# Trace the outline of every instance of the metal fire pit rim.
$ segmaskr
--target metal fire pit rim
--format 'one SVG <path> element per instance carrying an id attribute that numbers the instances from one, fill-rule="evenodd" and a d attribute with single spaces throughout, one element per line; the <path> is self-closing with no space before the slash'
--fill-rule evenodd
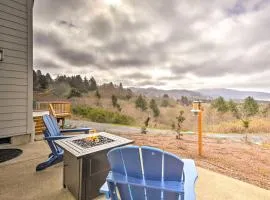
<path id="1" fill-rule="evenodd" d="M 66 151 L 67 151 L 75 156 L 75 157 L 80 158 L 84 156 L 90 156 L 95 153 L 104 151 L 110 149 L 126 145 L 131 144 L 135 141 L 131 140 L 119 136 L 104 132 L 97 132 L 99 133 L 89 134 L 81 134 L 77 136 L 70 138 L 59 140 L 56 141 L 57 146 L 58 145 Z M 99 145 L 94 147 L 86 148 L 81 147 L 78 145 L 72 142 L 73 140 L 85 138 L 91 136 L 97 136 L 95 135 L 100 135 L 108 138 L 114 140 L 113 142 L 108 143 Z"/>

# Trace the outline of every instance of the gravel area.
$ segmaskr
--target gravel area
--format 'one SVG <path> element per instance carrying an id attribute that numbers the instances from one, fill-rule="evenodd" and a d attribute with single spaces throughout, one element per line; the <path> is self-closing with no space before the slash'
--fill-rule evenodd
<path id="1" fill-rule="evenodd" d="M 184 135 L 181 140 L 176 140 L 174 135 L 152 135 L 130 134 L 119 134 L 122 136 L 134 140 L 136 145 L 144 145 L 153 146 L 173 153 L 184 158 L 190 158 L 195 159 L 196 165 L 217 172 L 255 185 L 270 190 L 270 148 L 265 148 L 261 146 L 244 142 L 236 142 L 231 140 L 225 139 L 220 140 L 220 139 L 204 137 L 203 140 L 204 145 L 203 148 L 203 156 L 201 157 L 197 155 L 197 137 L 193 135 L 192 136 Z"/>
<path id="2" fill-rule="evenodd" d="M 121 126 L 108 124 L 103 124 L 86 121 L 69 120 L 67 123 L 71 126 L 84 127 L 86 126 L 94 128 L 98 131 L 102 131 L 117 134 L 130 139 L 134 140 L 136 145 L 145 145 L 157 147 L 176 154 L 177 155 L 184 158 L 191 158 L 196 161 L 196 165 L 252 184 L 270 190 L 270 134 L 248 134 L 248 138 L 247 141 L 244 134 L 206 134 L 203 138 L 203 156 L 201 157 L 197 155 L 197 136 L 193 134 L 184 134 L 181 140 L 177 140 L 173 131 L 167 130 L 149 129 L 149 134 L 140 134 L 140 128 L 136 127 Z"/>

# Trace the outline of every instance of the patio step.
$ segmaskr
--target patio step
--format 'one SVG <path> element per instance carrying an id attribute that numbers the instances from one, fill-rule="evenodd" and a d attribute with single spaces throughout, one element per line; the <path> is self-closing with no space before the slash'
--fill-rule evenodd
<path id="1" fill-rule="evenodd" d="M 38 135 L 43 134 L 44 129 L 45 131 L 45 126 L 43 122 L 42 116 L 35 116 L 37 117 L 33 117 L 33 119 L 35 123 L 35 134 Z"/>

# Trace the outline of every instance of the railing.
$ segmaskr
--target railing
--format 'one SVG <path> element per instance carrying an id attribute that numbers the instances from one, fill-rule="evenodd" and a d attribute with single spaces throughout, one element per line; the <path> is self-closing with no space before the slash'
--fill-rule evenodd
<path id="1" fill-rule="evenodd" d="M 37 111 L 49 111 L 49 114 L 54 116 L 57 120 L 58 122 L 62 121 L 62 127 L 64 127 L 65 119 L 66 118 L 71 116 L 71 103 L 67 101 L 36 101 L 34 105 L 34 112 Z M 42 115 L 38 116 L 35 116 L 34 119 L 36 125 L 35 128 L 35 132 L 41 134 L 43 131 L 45 127 L 44 126 L 42 118 Z"/>
<path id="2" fill-rule="evenodd" d="M 71 106 L 70 102 L 53 102 L 49 103 L 49 110 L 50 114 L 56 117 L 57 118 L 67 117 L 71 116 Z"/>

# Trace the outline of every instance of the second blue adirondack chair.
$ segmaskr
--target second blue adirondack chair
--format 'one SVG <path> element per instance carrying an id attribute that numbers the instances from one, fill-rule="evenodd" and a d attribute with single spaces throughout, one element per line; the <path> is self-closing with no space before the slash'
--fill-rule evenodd
<path id="1" fill-rule="evenodd" d="M 47 142 L 51 150 L 51 152 L 48 157 L 48 160 L 36 166 L 36 171 L 39 171 L 45 169 L 50 166 L 62 161 L 63 159 L 63 155 L 64 151 L 60 147 L 56 145 L 54 141 L 56 140 L 63 139 L 71 137 L 75 137 L 71 135 L 64 136 L 63 133 L 74 132 L 79 132 L 90 133 L 88 132 L 94 129 L 88 128 L 84 128 L 68 129 L 64 129 L 60 130 L 57 123 L 56 119 L 53 116 L 49 115 L 44 115 L 43 117 L 43 121 L 45 125 L 46 129 L 44 132 L 44 138 Z"/>
<path id="2" fill-rule="evenodd" d="M 159 149 L 145 146 L 141 147 L 135 146 L 126 146 L 113 149 L 108 154 L 108 159 L 110 164 L 111 170 L 108 175 L 105 184 L 101 187 L 100 192 L 106 194 L 106 199 L 118 200 L 120 195 L 120 200 L 181 200 L 192 200 L 196 199 L 195 190 L 195 184 L 197 177 L 197 173 L 194 161 L 190 159 L 181 159 L 171 153 L 165 152 Z"/>

